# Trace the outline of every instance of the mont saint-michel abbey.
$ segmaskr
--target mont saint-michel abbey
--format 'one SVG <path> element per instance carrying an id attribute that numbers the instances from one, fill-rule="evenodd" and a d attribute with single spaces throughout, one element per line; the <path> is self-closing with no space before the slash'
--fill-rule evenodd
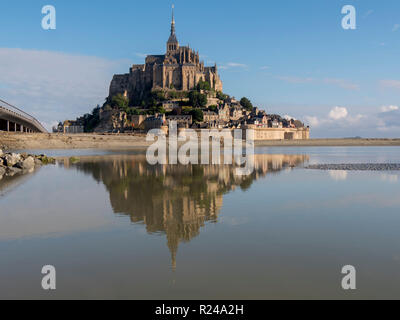
<path id="1" fill-rule="evenodd" d="M 160 89 L 162 90 L 169 89 L 174 89 L 180 91 L 186 91 L 194 89 L 197 84 L 201 81 L 207 81 L 215 91 L 222 91 L 223 87 L 222 82 L 218 74 L 217 66 L 209 67 L 204 67 L 204 62 L 200 61 L 199 53 L 194 51 L 188 46 L 180 46 L 176 35 L 174 13 L 172 13 L 171 31 L 166 46 L 166 54 L 162 55 L 151 55 L 147 56 L 144 65 L 133 65 L 130 69 L 129 74 L 118 75 L 114 75 L 113 79 L 110 86 L 110 97 L 120 93 L 126 95 L 130 98 L 141 92 Z"/>

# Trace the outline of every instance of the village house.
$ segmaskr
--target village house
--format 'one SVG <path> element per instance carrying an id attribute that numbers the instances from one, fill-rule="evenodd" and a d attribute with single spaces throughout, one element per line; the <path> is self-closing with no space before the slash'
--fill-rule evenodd
<path id="1" fill-rule="evenodd" d="M 164 110 L 167 112 L 170 112 L 176 109 L 180 108 L 179 102 L 175 101 L 164 101 L 162 105 Z"/>
<path id="2" fill-rule="evenodd" d="M 53 127 L 53 132 L 56 133 L 73 134 L 84 133 L 84 127 L 80 122 L 72 120 L 67 120 L 63 122 L 65 123 L 60 122 L 57 127 Z"/>
<path id="3" fill-rule="evenodd" d="M 228 105 L 226 104 L 222 105 L 221 104 L 218 108 L 218 116 L 219 120 L 226 122 L 229 122 L 230 118 L 230 109 Z"/>
<path id="4" fill-rule="evenodd" d="M 278 121 L 277 119 L 273 119 L 270 123 L 271 123 L 271 127 L 274 128 L 283 128 L 283 123 Z"/>
<path id="5" fill-rule="evenodd" d="M 151 116 L 145 119 L 144 124 L 145 130 L 148 131 L 154 129 L 160 129 L 161 127 L 166 125 L 166 119 L 165 114 L 159 115 L 160 114 L 155 114 L 157 115 Z"/>
<path id="6" fill-rule="evenodd" d="M 217 113 L 212 111 L 204 111 L 203 114 L 203 122 L 208 123 L 210 123 L 214 121 L 217 121 L 219 118 Z"/>
<path id="7" fill-rule="evenodd" d="M 230 111 L 230 120 L 234 121 L 237 120 L 241 119 L 243 116 L 243 112 L 242 107 L 238 106 L 234 106 Z"/>
<path id="8" fill-rule="evenodd" d="M 171 122 L 176 122 L 179 129 L 180 128 L 190 128 L 193 123 L 193 117 L 190 115 L 171 115 L 166 117 L 167 122 L 168 126 Z"/>

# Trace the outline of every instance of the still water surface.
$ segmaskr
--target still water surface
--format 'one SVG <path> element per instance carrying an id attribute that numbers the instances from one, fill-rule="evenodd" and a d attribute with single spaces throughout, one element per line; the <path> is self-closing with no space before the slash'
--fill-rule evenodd
<path id="1" fill-rule="evenodd" d="M 343 163 L 400 162 L 400 148 L 366 148 L 259 148 L 255 159 L 256 169 L 250 177 L 237 177 L 230 166 L 149 166 L 143 155 L 128 152 L 46 151 L 52 156 L 88 155 L 77 164 L 67 163 L 44 167 L 32 175 L 0 182 L 0 298 L 37 298 L 186 299 L 237 299 L 400 298 L 400 189 L 399 172 L 355 172 L 306 170 L 304 166 L 311 163 Z M 45 292 L 41 289 L 41 268 L 49 263 L 57 269 L 57 291 Z M 341 289 L 341 267 L 351 264 L 357 268 L 357 291 L 346 292 Z"/>

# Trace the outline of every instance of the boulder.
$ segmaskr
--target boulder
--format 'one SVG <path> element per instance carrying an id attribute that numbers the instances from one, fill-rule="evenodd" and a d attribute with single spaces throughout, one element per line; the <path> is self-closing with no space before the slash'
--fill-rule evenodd
<path id="1" fill-rule="evenodd" d="M 13 153 L 11 154 L 6 154 L 5 157 L 3 157 L 5 161 L 5 165 L 9 167 L 12 167 L 20 161 L 21 161 L 21 156 L 18 154 Z"/>
<path id="2" fill-rule="evenodd" d="M 33 157 L 29 156 L 26 159 L 21 161 L 16 164 L 15 163 L 15 167 L 25 170 L 29 170 L 33 169 L 35 165 L 35 161 Z"/>
<path id="3" fill-rule="evenodd" d="M 22 172 L 22 169 L 15 167 L 7 167 L 6 170 L 6 175 L 8 176 L 12 176 L 10 177 L 14 176 L 14 175 Z"/>
<path id="4" fill-rule="evenodd" d="M 0 180 L 1 180 L 3 176 L 6 172 L 6 169 L 4 167 L 0 166 Z"/>
<path id="5" fill-rule="evenodd" d="M 36 166 L 41 166 L 42 165 L 42 161 L 39 159 L 35 157 L 34 160 Z"/>

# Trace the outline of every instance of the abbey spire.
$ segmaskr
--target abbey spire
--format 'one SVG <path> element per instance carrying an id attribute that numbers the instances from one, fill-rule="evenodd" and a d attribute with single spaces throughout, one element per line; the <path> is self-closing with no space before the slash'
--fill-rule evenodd
<path id="1" fill-rule="evenodd" d="M 172 5 L 172 15 L 171 30 L 171 35 L 175 35 L 175 26 L 174 11 L 174 5 Z"/>
<path id="2" fill-rule="evenodd" d="M 171 27 L 171 31 L 170 36 L 167 43 L 167 53 L 177 51 L 179 47 L 179 44 L 176 36 L 175 29 L 174 9 L 174 5 L 172 5 L 172 16 Z"/>

